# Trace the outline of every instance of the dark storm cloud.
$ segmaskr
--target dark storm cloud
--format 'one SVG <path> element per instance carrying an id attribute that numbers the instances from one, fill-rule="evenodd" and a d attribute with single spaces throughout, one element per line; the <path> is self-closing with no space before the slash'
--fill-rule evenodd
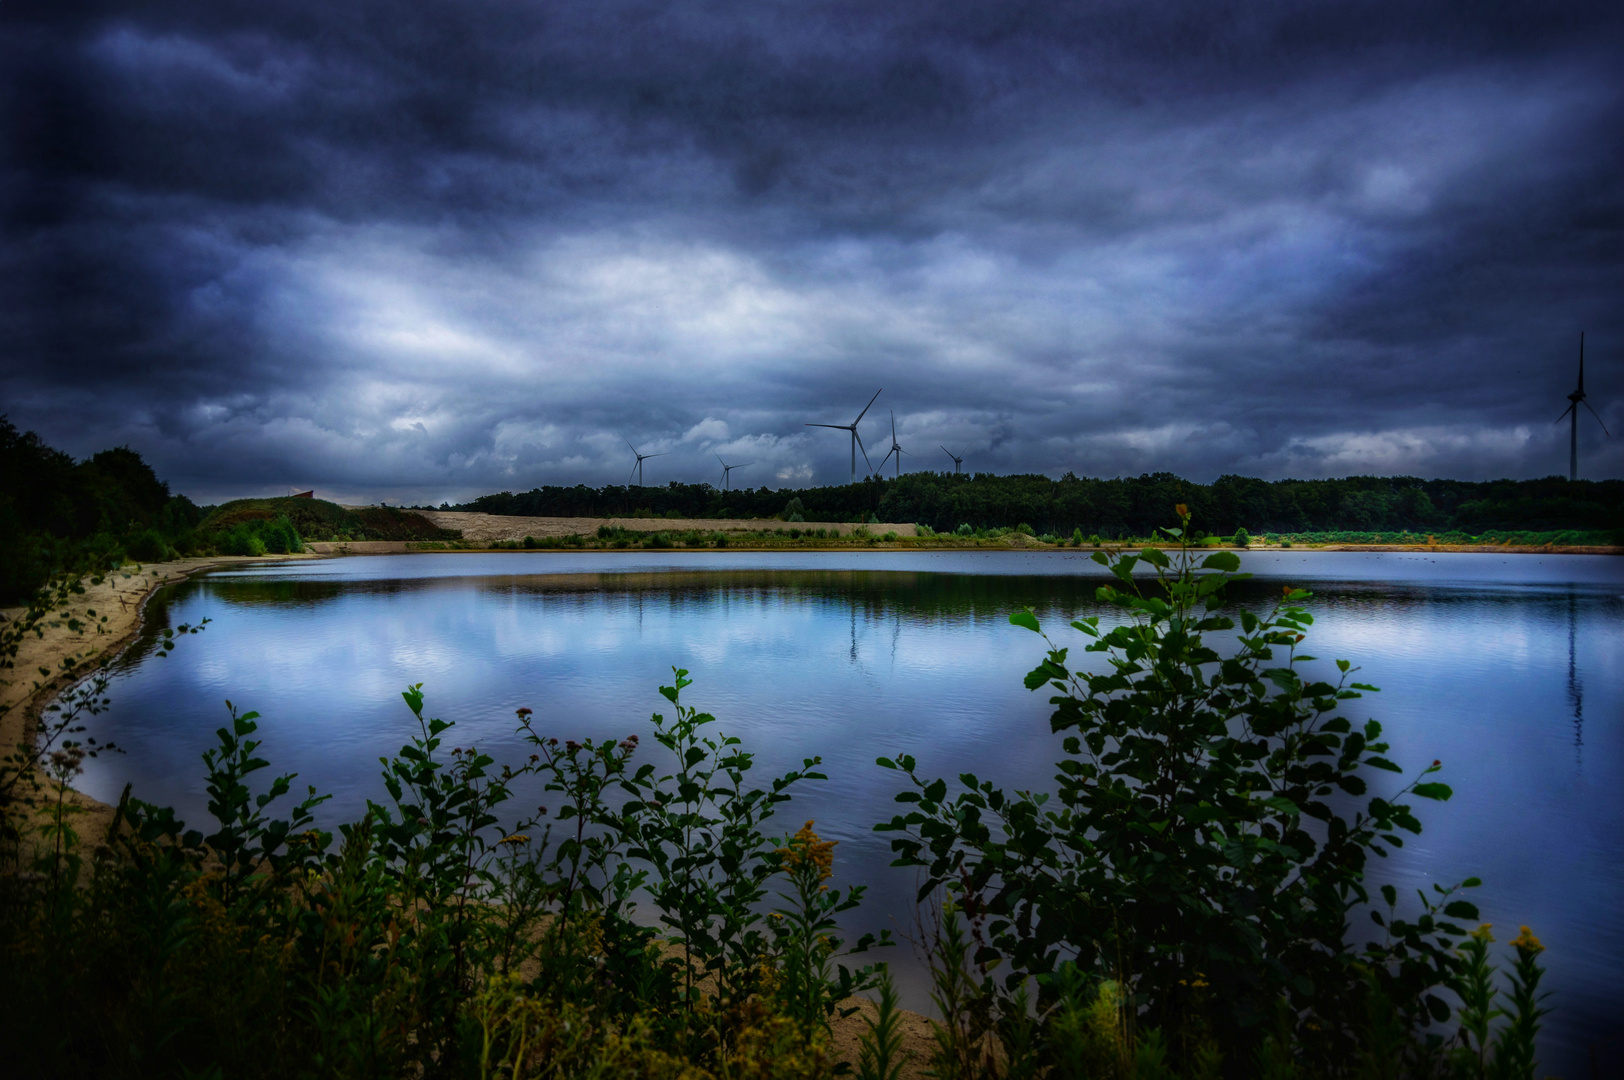
<path id="1" fill-rule="evenodd" d="M 973 468 L 1091 473 L 1543 475 L 1565 466 L 1564 432 L 1551 425 L 1572 382 L 1578 329 L 1590 331 L 1587 388 L 1611 428 L 1623 428 L 1624 22 L 1614 5 L 1212 4 L 282 4 L 0 6 L 0 87 L 8 128 L 1 166 L 0 391 L 12 420 L 80 453 L 127 440 L 200 498 L 299 483 L 345 497 L 437 498 L 538 483 L 621 480 L 631 462 L 620 435 L 671 454 L 648 479 L 708 477 L 715 451 L 761 461 L 749 483 L 842 479 L 847 444 L 803 421 L 846 422 L 882 384 L 864 439 L 886 446 L 892 408 L 912 468 L 949 464 L 935 445 L 967 446 Z M 1585 472 L 1618 474 L 1624 451 L 1585 431 Z"/>

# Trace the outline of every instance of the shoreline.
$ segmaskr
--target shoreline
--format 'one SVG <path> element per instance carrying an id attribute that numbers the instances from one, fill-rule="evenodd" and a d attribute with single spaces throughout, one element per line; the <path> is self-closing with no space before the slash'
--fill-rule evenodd
<path id="1" fill-rule="evenodd" d="M 252 563 L 310 560 L 311 556 L 285 555 L 268 557 L 222 556 L 191 558 L 109 571 L 100 584 L 91 584 L 88 577 L 80 581 L 85 590 L 40 623 L 39 632 L 22 641 L 12 667 L 0 675 L 0 747 L 6 754 L 29 745 L 40 736 L 40 718 L 59 697 L 115 663 L 144 630 L 146 607 L 160 589 L 219 567 Z M 109 823 L 113 808 L 70 787 L 65 801 L 84 813 L 77 826 L 87 847 L 95 848 Z M 0 618 L 9 623 L 25 613 L 26 607 L 0 610 Z M 43 784 L 48 783 L 36 766 L 35 772 Z M 80 622 L 78 630 L 69 626 L 70 619 Z"/>
<path id="2" fill-rule="evenodd" d="M 183 559 L 110 572 L 99 586 L 85 581 L 85 592 L 40 624 L 44 634 L 29 636 L 21 645 L 12 669 L 0 678 L 0 746 L 8 753 L 38 739 L 40 717 L 60 696 L 116 663 L 145 629 L 145 609 L 160 589 L 220 568 L 387 554 L 623 554 L 627 555 L 778 552 L 813 553 L 1005 551 L 1090 554 L 1094 551 L 1139 551 L 1145 544 L 1108 544 L 1078 548 L 996 540 L 945 542 L 911 538 L 905 542 L 835 543 L 730 544 L 728 548 L 497 548 L 398 541 L 308 543 L 306 555 L 222 556 Z M 1196 551 L 1478 554 L 1624 555 L 1622 546 L 1368 545 L 1328 544 L 1282 547 L 1278 545 L 1216 546 Z M 87 838 L 100 835 L 113 808 L 69 787 L 69 800 L 87 814 L 81 819 Z M 0 621 L 16 619 L 24 608 L 0 610 Z M 78 630 L 69 627 L 69 618 L 81 621 Z"/>
<path id="3" fill-rule="evenodd" d="M 520 548 L 485 546 L 464 541 L 308 541 L 304 546 L 313 554 L 326 557 L 402 554 L 564 554 L 588 552 L 645 554 L 662 551 L 692 553 L 710 551 L 739 552 L 981 551 L 995 550 L 1047 552 L 1137 551 L 1149 546 L 1172 551 L 1179 546 L 1172 542 L 1148 544 L 1110 542 L 1095 546 L 1048 545 L 1035 541 L 1016 543 L 1001 540 L 959 541 L 922 537 L 902 538 L 890 542 L 876 537 L 869 542 L 820 542 L 786 538 L 782 544 L 730 540 L 727 548 L 673 546 L 666 548 L 589 546 Z M 1236 553 L 1317 552 L 1573 555 L 1624 555 L 1624 545 L 1581 545 L 1549 546 L 1412 544 L 1363 545 L 1334 543 L 1283 546 L 1274 544 L 1201 546 L 1191 549 L 1198 552 L 1231 551 Z"/>

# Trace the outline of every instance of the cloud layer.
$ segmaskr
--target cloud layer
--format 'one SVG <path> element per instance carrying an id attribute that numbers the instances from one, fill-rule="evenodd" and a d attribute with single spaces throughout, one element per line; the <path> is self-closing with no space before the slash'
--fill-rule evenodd
<path id="1" fill-rule="evenodd" d="M 975 470 L 1319 476 L 1386 471 L 1476 478 L 1566 471 L 1566 427 L 1553 424 L 1575 377 L 1578 331 L 1587 330 L 1587 391 L 1608 427 L 1624 436 L 1624 17 L 1614 4 L 1500 5 L 1128 3 L 687 5 L 555 3 L 184 5 L 170 2 L 0 10 L 0 91 L 12 123 L 0 163 L 0 396 L 12 420 L 79 454 L 126 441 L 198 499 L 312 486 L 338 498 L 437 500 L 544 483 L 624 482 L 637 444 L 649 481 L 721 479 L 717 458 L 747 463 L 734 484 L 837 482 L 849 475 L 848 437 L 805 423 L 848 423 L 878 387 L 885 390 L 859 429 L 878 463 L 895 425 L 907 469 L 951 467 L 943 443 Z M 1624 473 L 1624 439 L 1606 441 L 1587 413 L 1581 435 L 1583 476 Z"/>

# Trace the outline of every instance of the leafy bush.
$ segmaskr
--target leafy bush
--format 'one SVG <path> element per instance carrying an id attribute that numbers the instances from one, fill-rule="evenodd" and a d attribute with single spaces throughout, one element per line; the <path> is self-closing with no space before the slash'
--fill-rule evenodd
<path id="1" fill-rule="evenodd" d="M 235 710 L 204 759 L 211 827 L 199 830 L 125 793 L 102 847 L 86 861 L 71 825 L 73 805 L 57 797 L 35 845 L 14 839 L 0 891 L 0 1036 L 16 1041 L 8 1059 L 17 1075 L 468 1076 L 828 1077 L 827 1022 L 876 972 L 843 968 L 833 919 L 859 904 L 863 888 L 830 889 L 833 847 L 807 824 L 793 836 L 775 838 L 766 830 L 795 785 L 822 778 L 815 759 L 759 788 L 751 783 L 752 757 L 736 739 L 713 731 L 714 718 L 683 703 L 684 671 L 663 691 L 674 711 L 650 718 L 657 753 L 644 762 L 637 735 L 606 742 L 564 740 L 537 730 L 530 709 L 518 710 L 518 731 L 534 751 L 526 762 L 504 767 L 472 746 L 447 747 L 456 725 L 426 716 L 421 686 L 403 693 L 417 732 L 383 768 L 387 799 L 332 835 L 314 820 L 323 797 L 311 790 L 286 810 L 295 776 L 265 782 L 255 713 Z M 555 809 L 505 820 L 523 778 L 541 783 Z M 66 743 L 52 778 L 58 794 L 81 763 Z M 659 930 L 631 917 L 638 900 L 653 906 Z M 50 1023 L 63 1015 L 94 1017 L 92 1023 Z"/>
<path id="2" fill-rule="evenodd" d="M 984 1021 L 971 1040 L 1028 1014 L 1024 996 L 1035 976 L 1041 1005 L 1052 1010 L 1078 978 L 1115 982 L 1129 1028 L 1160 1030 L 1181 1073 L 1210 1049 L 1229 1061 L 1251 1061 L 1275 1039 L 1308 1068 L 1330 1076 L 1356 1057 L 1373 1002 L 1383 1002 L 1410 1053 L 1421 1053 L 1423 1028 L 1450 1015 L 1440 995 L 1452 979 L 1464 930 L 1450 920 L 1476 918 L 1476 908 L 1447 889 L 1412 922 L 1376 912 L 1390 939 L 1358 949 L 1346 940 L 1351 915 L 1369 901 L 1363 867 L 1421 829 L 1410 799 L 1448 799 L 1435 761 L 1393 797 L 1367 796 L 1370 771 L 1397 772 L 1375 720 L 1356 727 L 1338 709 L 1373 688 L 1350 680 L 1351 665 L 1341 660 L 1334 683 L 1306 676 L 1298 649 L 1312 621 L 1303 591 L 1290 589 L 1267 615 L 1240 612 L 1237 651 L 1222 655 L 1205 638 L 1238 626 L 1219 610 L 1225 582 L 1244 578 L 1234 553 L 1211 553 L 1199 565 L 1187 542 L 1173 558 L 1153 547 L 1137 555 L 1095 555 L 1117 580 L 1098 592 L 1126 621 L 1108 628 L 1095 616 L 1072 623 L 1102 662 L 1077 671 L 1058 645 L 1026 679 L 1028 689 L 1052 691 L 1052 729 L 1063 738 L 1054 793 L 1009 792 L 967 772 L 954 795 L 945 780 L 920 777 L 907 754 L 878 763 L 906 774 L 911 786 L 896 797 L 908 808 L 886 824 L 899 865 L 922 868 L 921 896 L 945 889 L 950 911 L 969 920 L 967 954 L 955 954 L 949 917 L 938 962 L 966 968 L 981 980 L 969 998 Z M 1155 570 L 1155 585 L 1147 593 L 1133 575 L 1141 562 Z M 1010 622 L 1041 633 L 1036 617 L 1021 611 Z M 1172 534 L 1184 544 L 1188 518 Z"/>
<path id="3" fill-rule="evenodd" d="M 1235 546 L 1244 547 L 1249 546 L 1250 540 L 1250 536 L 1244 528 L 1238 528 L 1233 535 L 1232 542 Z"/>
<path id="4" fill-rule="evenodd" d="M 148 529 L 129 537 L 125 544 L 125 550 L 129 557 L 140 562 L 150 563 L 163 561 L 170 557 L 172 550 L 161 533 L 154 529 Z"/>

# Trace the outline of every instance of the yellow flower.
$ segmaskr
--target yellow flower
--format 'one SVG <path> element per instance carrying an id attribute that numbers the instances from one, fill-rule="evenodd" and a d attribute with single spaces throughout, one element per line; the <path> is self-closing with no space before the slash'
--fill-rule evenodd
<path id="1" fill-rule="evenodd" d="M 529 843 L 531 839 L 527 834 L 517 833 L 504 837 L 498 844 L 503 844 L 516 846 Z"/>
<path id="2" fill-rule="evenodd" d="M 833 849 L 837 841 L 823 841 L 813 830 L 814 822 L 809 820 L 791 839 L 785 848 L 779 849 L 784 858 L 784 867 L 792 875 L 803 868 L 811 868 L 817 871 L 819 881 L 827 881 L 832 875 Z"/>
<path id="3" fill-rule="evenodd" d="M 1176 515 L 1182 519 L 1186 519 L 1190 516 L 1188 508 L 1186 504 L 1180 503 L 1175 506 Z"/>
<path id="4" fill-rule="evenodd" d="M 1519 936 L 1510 943 L 1524 956 L 1532 956 L 1544 951 L 1545 947 L 1533 933 L 1527 925 L 1523 925 Z"/>
<path id="5" fill-rule="evenodd" d="M 1480 925 L 1477 929 L 1471 932 L 1470 936 L 1474 939 L 1488 943 L 1492 943 L 1495 940 L 1491 932 L 1491 928 L 1492 924 L 1485 923 Z"/>

